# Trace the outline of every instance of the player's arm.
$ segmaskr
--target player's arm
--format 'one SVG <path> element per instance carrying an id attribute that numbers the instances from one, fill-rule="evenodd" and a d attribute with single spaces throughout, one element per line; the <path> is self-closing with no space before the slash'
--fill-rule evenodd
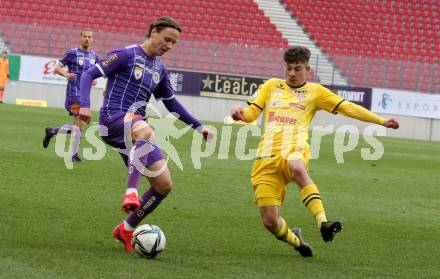
<path id="1" fill-rule="evenodd" d="M 90 100 L 90 94 L 93 80 L 102 76 L 106 78 L 109 75 L 116 72 L 128 63 L 128 57 L 125 49 L 118 49 L 108 54 L 103 60 L 96 64 L 81 75 L 80 86 L 80 99 L 81 107 L 79 113 L 80 119 L 88 123 L 91 121 Z"/>
<path id="2" fill-rule="evenodd" d="M 271 79 L 262 84 L 259 88 L 247 102 L 249 106 L 247 108 L 243 108 L 239 106 L 234 106 L 231 110 L 231 116 L 235 121 L 240 120 L 247 123 L 250 123 L 256 120 L 264 109 L 266 101 L 270 91 L 271 83 Z"/>
<path id="3" fill-rule="evenodd" d="M 99 57 L 95 52 L 95 62 L 96 60 L 95 64 L 99 62 L 100 60 L 99 61 Z M 97 84 L 97 79 L 94 79 L 92 83 L 92 86 L 96 86 Z"/>
<path id="4" fill-rule="evenodd" d="M 69 80 L 75 80 L 76 76 L 76 74 L 66 71 L 60 63 L 57 63 L 55 67 L 55 68 L 54 72 L 59 75 L 64 77 Z"/>
<path id="5" fill-rule="evenodd" d="M 177 118 L 188 125 L 200 132 L 203 136 L 205 140 L 210 140 L 214 135 L 206 128 L 195 118 L 189 113 L 179 101 L 175 98 L 174 91 L 169 80 L 168 74 L 167 73 L 153 93 L 157 101 L 161 100 L 169 112 L 174 113 Z"/>
<path id="6" fill-rule="evenodd" d="M 95 79 L 103 75 L 95 65 L 85 72 L 82 73 L 80 83 L 80 103 L 79 118 L 89 124 L 91 120 L 90 99 L 90 94 L 92 85 Z"/>
<path id="7" fill-rule="evenodd" d="M 66 51 L 66 52 L 62 58 L 58 60 L 58 63 L 56 64 L 54 72 L 59 75 L 64 77 L 69 80 L 75 80 L 76 76 L 76 74 L 72 73 L 70 73 L 63 68 L 70 63 L 72 59 L 73 54 L 69 51 Z"/>
<path id="8" fill-rule="evenodd" d="M 262 108 L 255 104 L 251 103 L 249 107 L 243 108 L 239 106 L 234 106 L 231 110 L 231 116 L 235 121 L 240 120 L 244 122 L 249 123 L 254 122 L 259 116 L 263 110 Z"/>
<path id="9" fill-rule="evenodd" d="M 348 101 L 343 101 L 338 106 L 335 111 L 349 117 L 366 122 L 374 123 L 380 125 L 390 128 L 397 129 L 399 125 L 396 119 L 392 118 L 386 120 L 376 114 L 371 112 L 363 107 Z"/>
<path id="10" fill-rule="evenodd" d="M 399 125 L 396 119 L 393 118 L 386 120 L 379 116 L 362 107 L 351 102 L 345 100 L 328 89 L 322 86 L 315 89 L 319 91 L 319 96 L 318 100 L 316 104 L 318 108 L 323 109 L 329 112 L 334 113 L 340 113 L 351 118 L 359 120 L 384 126 L 388 128 L 392 128 L 397 129 Z"/>

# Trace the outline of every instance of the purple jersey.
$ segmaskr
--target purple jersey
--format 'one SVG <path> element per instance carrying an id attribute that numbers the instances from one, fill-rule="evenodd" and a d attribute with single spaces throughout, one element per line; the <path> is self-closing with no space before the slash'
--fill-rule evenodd
<path id="1" fill-rule="evenodd" d="M 75 96 L 80 97 L 80 82 L 81 74 L 88 69 L 93 66 L 99 61 L 98 56 L 94 51 L 85 52 L 78 48 L 74 48 L 66 51 L 63 57 L 59 61 L 62 67 L 67 66 L 70 73 L 76 74 L 76 77 L 74 81 L 68 80 L 66 95 L 68 97 Z"/>
<path id="2" fill-rule="evenodd" d="M 104 77 L 108 78 L 107 84 L 104 94 L 104 101 L 100 112 L 111 119 L 111 115 L 118 112 L 129 112 L 145 116 L 145 103 L 141 107 L 139 102 L 148 102 L 152 94 L 156 100 L 169 100 L 174 98 L 174 92 L 171 86 L 168 73 L 160 58 L 152 58 L 147 55 L 139 45 L 133 45 L 123 48 L 117 49 L 109 53 L 103 60 L 96 64 L 96 66 Z"/>

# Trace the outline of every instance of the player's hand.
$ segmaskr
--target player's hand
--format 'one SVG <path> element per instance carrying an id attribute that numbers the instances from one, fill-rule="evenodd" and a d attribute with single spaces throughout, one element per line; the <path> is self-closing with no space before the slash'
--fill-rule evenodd
<path id="1" fill-rule="evenodd" d="M 87 123 L 91 123 L 90 122 L 92 118 L 91 112 L 90 108 L 80 108 L 79 113 L 79 118 L 83 121 Z"/>
<path id="2" fill-rule="evenodd" d="M 75 80 L 76 76 L 76 74 L 72 73 L 68 73 L 66 77 L 66 79 L 71 80 L 71 81 Z"/>
<path id="3" fill-rule="evenodd" d="M 383 125 L 384 127 L 389 128 L 397 129 L 399 128 L 399 124 L 397 120 L 395 118 L 391 118 L 387 120 L 386 120 Z"/>
<path id="4" fill-rule="evenodd" d="M 210 142 L 213 140 L 214 136 L 214 134 L 209 130 L 205 127 L 202 127 L 202 126 L 196 129 L 202 134 L 202 135 L 205 141 Z"/>
<path id="5" fill-rule="evenodd" d="M 231 116 L 233 120 L 237 121 L 239 120 L 244 121 L 243 113 L 244 109 L 242 107 L 238 106 L 234 106 L 231 110 Z"/>
<path id="6" fill-rule="evenodd" d="M 95 78 L 92 82 L 92 86 L 96 86 L 97 85 L 97 81 Z"/>

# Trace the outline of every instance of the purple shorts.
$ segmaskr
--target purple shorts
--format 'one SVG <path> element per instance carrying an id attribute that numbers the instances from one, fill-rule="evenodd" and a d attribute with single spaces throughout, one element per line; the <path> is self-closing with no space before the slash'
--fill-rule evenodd
<path id="1" fill-rule="evenodd" d="M 80 107 L 80 97 L 78 96 L 66 96 L 65 105 L 66 110 L 69 112 L 69 115 L 78 115 Z"/>
<path id="2" fill-rule="evenodd" d="M 143 121 L 145 118 L 139 117 L 133 118 L 131 124 L 123 120 L 126 114 L 125 112 L 118 112 L 114 113 L 109 117 L 107 113 L 100 112 L 100 125 L 107 127 L 107 136 L 101 136 L 104 142 L 113 147 L 126 150 L 127 152 L 127 154 L 119 153 L 127 166 L 127 155 L 129 151 L 126 146 L 124 139 L 124 123 L 127 123 L 127 135 L 130 135 L 132 125 L 139 121 Z M 162 159 L 163 159 L 159 146 L 155 144 L 152 144 L 154 148 L 147 156 L 147 162 L 146 166 L 150 165 Z"/>

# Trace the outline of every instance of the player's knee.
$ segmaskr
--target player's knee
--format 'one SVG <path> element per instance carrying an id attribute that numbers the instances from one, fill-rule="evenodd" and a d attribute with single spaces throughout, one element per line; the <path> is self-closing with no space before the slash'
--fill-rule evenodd
<path id="1" fill-rule="evenodd" d="M 137 139 L 148 140 L 152 140 L 154 136 L 154 131 L 151 129 L 142 129 L 137 135 Z"/>
<path id="2" fill-rule="evenodd" d="M 304 166 L 303 164 L 298 163 L 294 163 L 290 165 L 290 168 L 291 174 L 294 180 L 301 180 L 307 177 L 308 176 L 307 171 Z"/>
<path id="3" fill-rule="evenodd" d="M 142 121 L 143 122 L 137 122 L 133 127 L 134 138 L 137 140 L 153 140 L 154 138 L 154 131 L 146 122 Z"/>
<path id="4" fill-rule="evenodd" d="M 262 220 L 264 227 L 268 230 L 273 233 L 275 233 L 278 227 L 278 222 L 277 218 L 274 218 L 270 216 L 263 216 Z"/>
<path id="5" fill-rule="evenodd" d="M 173 187 L 173 183 L 171 179 L 164 181 L 159 185 L 158 186 L 156 190 L 162 195 L 166 196 L 167 195 L 170 193 Z"/>

